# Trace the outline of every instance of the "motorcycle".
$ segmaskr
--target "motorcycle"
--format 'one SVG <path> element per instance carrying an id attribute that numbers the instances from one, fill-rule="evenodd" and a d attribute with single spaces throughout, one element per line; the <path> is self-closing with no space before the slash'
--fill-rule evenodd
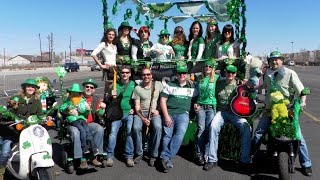
<path id="1" fill-rule="evenodd" d="M 52 167 L 54 166 L 54 162 L 52 158 L 52 143 L 47 130 L 42 126 L 38 124 L 44 121 L 35 116 L 31 116 L 24 120 L 19 120 L 8 126 L 11 127 L 16 126 L 17 131 L 21 131 L 17 143 L 14 143 L 11 152 L 11 156 L 7 163 L 7 170 L 14 176 L 19 179 L 25 179 L 28 177 L 35 180 L 52 180 L 53 178 Z M 45 121 L 48 126 L 52 125 L 51 121 Z"/>
<path id="2" fill-rule="evenodd" d="M 271 132 L 269 130 L 267 142 L 266 143 L 268 154 L 272 154 L 273 159 L 276 163 L 275 167 L 277 167 L 280 180 L 288 180 L 292 179 L 292 174 L 295 173 L 295 167 L 294 163 L 296 158 L 298 154 L 300 142 L 299 138 L 296 137 L 298 136 L 293 137 L 287 136 L 284 133 L 280 136 L 273 136 Z M 289 107 L 289 115 L 292 121 L 292 126 L 294 126 L 294 123 L 298 123 L 297 121 L 293 120 L 294 116 L 298 118 L 302 110 L 294 108 L 294 106 L 300 108 L 300 104 L 299 100 L 296 100 L 294 104 L 290 109 Z M 297 131 L 294 133 L 298 133 Z M 300 128 L 299 126 L 296 127 Z"/>

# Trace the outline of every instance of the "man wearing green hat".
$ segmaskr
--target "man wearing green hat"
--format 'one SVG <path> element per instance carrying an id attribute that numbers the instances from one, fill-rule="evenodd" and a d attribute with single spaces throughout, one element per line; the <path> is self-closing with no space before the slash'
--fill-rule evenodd
<path id="1" fill-rule="evenodd" d="M 95 80 L 90 78 L 91 79 L 86 79 L 82 84 L 84 90 L 83 91 L 83 96 L 88 104 L 89 104 L 91 110 L 87 117 L 87 123 L 89 127 L 91 134 L 92 134 L 94 143 L 96 144 L 99 151 L 98 157 L 99 155 L 100 157 L 99 159 L 97 156 L 92 160 L 92 164 L 97 167 L 101 166 L 102 164 L 100 161 L 102 157 L 103 153 L 103 141 L 104 131 L 103 127 L 99 124 L 96 122 L 99 122 L 99 117 L 103 115 L 105 108 L 105 104 L 101 101 L 103 100 L 93 94 L 98 86 Z M 68 129 L 71 135 L 73 143 L 73 149 L 74 159 L 79 159 L 83 158 L 83 151 L 81 147 L 80 131 L 76 127 L 72 126 L 69 126 Z"/>
<path id="2" fill-rule="evenodd" d="M 96 144 L 93 139 L 93 135 L 89 127 L 86 122 L 91 109 L 89 105 L 86 101 L 82 96 L 83 91 L 82 90 L 79 84 L 75 83 L 66 91 L 70 94 L 69 95 L 68 99 L 64 102 L 63 103 L 60 108 L 60 111 L 66 115 L 66 118 L 70 125 L 78 129 L 80 133 L 81 147 L 82 150 L 84 154 L 90 153 L 89 148 L 91 149 L 94 156 L 96 156 L 99 152 L 99 151 Z M 88 168 L 87 160 L 84 158 L 80 157 L 80 169 L 84 169 Z"/>
<path id="3" fill-rule="evenodd" d="M 303 85 L 298 76 L 296 72 L 284 66 L 284 58 L 279 51 L 275 51 L 270 54 L 268 61 L 270 68 L 266 72 L 264 76 L 264 80 L 263 85 L 267 90 L 266 99 L 266 109 L 268 113 L 266 113 L 261 118 L 254 134 L 253 145 L 253 154 L 259 149 L 261 142 L 261 138 L 269 127 L 271 119 L 270 114 L 271 105 L 271 100 L 270 96 L 271 92 L 275 91 L 279 91 L 283 94 L 286 99 L 292 99 L 292 101 L 299 97 L 301 101 L 300 106 L 303 110 L 306 106 L 306 96 Z M 298 152 L 299 156 L 299 160 L 302 168 L 302 173 L 307 176 L 312 176 L 312 166 L 310 158 L 308 153 L 308 149 L 304 138 L 301 132 L 301 127 L 299 133 L 301 137 L 301 141 Z M 294 92 L 290 91 L 294 88 Z"/>
<path id="4" fill-rule="evenodd" d="M 169 44 L 168 46 L 170 34 L 167 29 L 162 29 L 164 30 L 161 30 L 159 35 L 159 39 L 158 43 L 151 47 L 153 48 L 150 49 L 151 57 L 154 59 L 152 60 L 164 62 L 171 61 L 171 60 L 175 55 L 173 49 Z"/>
<path id="5" fill-rule="evenodd" d="M 18 116 L 24 118 L 34 115 L 40 116 L 42 115 L 42 111 L 40 99 L 40 95 L 39 91 L 37 91 L 39 88 L 35 79 L 30 78 L 25 80 L 25 82 L 21 84 L 22 91 L 17 95 L 12 96 L 9 101 L 10 104 L 8 106 L 9 111 Z M 7 162 L 11 154 L 11 144 L 12 144 L 14 139 L 13 139 L 12 135 L 3 135 L 2 138 L 3 142 L 2 146 L 2 150 L 0 156 L 0 179 L 3 179 L 3 177 L 6 167 Z"/>
<path id="6" fill-rule="evenodd" d="M 217 100 L 217 112 L 213 119 L 209 128 L 209 145 L 208 162 L 204 165 L 203 169 L 208 171 L 217 166 L 218 160 L 217 152 L 218 148 L 218 144 L 219 134 L 221 129 L 225 122 L 229 122 L 239 129 L 241 133 L 241 151 L 240 162 L 242 170 L 250 170 L 251 160 L 250 156 L 251 144 L 251 128 L 249 124 L 246 119 L 239 117 L 232 112 L 230 107 L 230 103 L 233 98 L 236 94 L 237 83 L 235 79 L 237 71 L 237 67 L 232 65 L 228 65 L 225 70 L 226 79 L 218 81 L 216 87 L 215 93 Z"/>
<path id="7" fill-rule="evenodd" d="M 163 169 L 163 172 L 167 173 L 169 169 L 173 167 L 172 162 L 173 158 L 177 153 L 183 140 L 185 134 L 189 123 L 189 113 L 192 99 L 198 95 L 197 89 L 196 89 L 194 84 L 190 84 L 187 79 L 188 71 L 187 65 L 182 61 L 178 63 L 176 71 L 177 71 L 177 80 L 173 82 L 169 82 L 160 95 L 160 105 L 163 115 L 163 131 L 164 135 L 163 136 L 162 143 L 163 149 L 160 156 Z"/>

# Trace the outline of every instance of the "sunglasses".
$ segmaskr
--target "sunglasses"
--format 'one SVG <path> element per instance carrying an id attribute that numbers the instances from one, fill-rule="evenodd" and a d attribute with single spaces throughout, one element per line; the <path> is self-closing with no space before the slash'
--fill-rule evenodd
<path id="1" fill-rule="evenodd" d="M 213 68 L 213 67 L 209 65 L 205 65 L 205 67 L 209 68 Z"/>
<path id="2" fill-rule="evenodd" d="M 231 74 L 235 74 L 237 72 L 226 71 L 226 73 Z"/>
<path id="3" fill-rule="evenodd" d="M 140 31 L 140 35 L 141 34 L 143 33 L 148 34 L 148 31 L 147 30 L 144 30 Z"/>
<path id="4" fill-rule="evenodd" d="M 131 72 L 120 72 L 123 74 L 129 74 Z"/>
<path id="5" fill-rule="evenodd" d="M 188 73 L 186 72 L 179 72 L 178 75 L 186 75 Z"/>
<path id="6" fill-rule="evenodd" d="M 169 35 L 162 35 L 164 36 L 160 36 L 160 38 L 169 38 Z"/>
<path id="7" fill-rule="evenodd" d="M 145 73 L 147 74 L 142 74 L 143 77 L 147 76 L 151 76 L 151 73 Z"/>
<path id="8" fill-rule="evenodd" d="M 92 86 L 85 86 L 87 89 L 91 88 L 89 89 L 94 89 L 94 87 Z"/>

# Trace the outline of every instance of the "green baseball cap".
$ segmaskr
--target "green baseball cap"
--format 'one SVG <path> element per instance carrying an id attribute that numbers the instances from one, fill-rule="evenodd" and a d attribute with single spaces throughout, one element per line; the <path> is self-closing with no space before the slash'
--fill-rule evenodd
<path id="1" fill-rule="evenodd" d="M 88 79 L 87 79 L 81 84 L 84 86 L 88 84 L 90 84 L 94 86 L 94 88 L 97 88 L 98 86 L 95 80 L 90 78 Z"/>
<path id="2" fill-rule="evenodd" d="M 68 89 L 67 90 L 68 93 L 73 92 L 82 93 L 83 92 L 79 84 L 77 83 L 73 83 L 75 84 L 71 84 L 73 85 Z"/>
<path id="3" fill-rule="evenodd" d="M 182 61 L 181 61 L 177 63 L 177 68 L 176 66 L 177 73 L 188 73 L 188 68 L 186 63 Z"/>
<path id="4" fill-rule="evenodd" d="M 204 64 L 205 66 L 208 65 L 214 67 L 212 68 L 216 68 L 218 63 L 217 63 L 215 59 L 211 58 L 213 59 L 210 59 L 206 60 Z"/>
<path id="5" fill-rule="evenodd" d="M 237 71 L 237 67 L 233 65 L 229 65 L 226 67 L 226 71 L 236 73 Z"/>
<path id="6" fill-rule="evenodd" d="M 275 51 L 271 52 L 269 57 L 268 60 L 269 60 L 273 59 L 278 58 L 282 60 L 286 59 L 283 57 L 285 56 L 281 56 L 283 55 L 278 51 Z"/>
<path id="7" fill-rule="evenodd" d="M 35 79 L 29 78 L 30 79 L 26 79 L 24 83 L 21 84 L 21 88 L 22 87 L 28 86 L 26 85 L 32 86 L 38 89 L 39 89 L 39 85 L 38 87 L 37 82 Z"/>
<path id="8" fill-rule="evenodd" d="M 214 19 L 210 19 L 209 21 L 208 19 L 207 25 L 217 25 L 219 23 Z"/>

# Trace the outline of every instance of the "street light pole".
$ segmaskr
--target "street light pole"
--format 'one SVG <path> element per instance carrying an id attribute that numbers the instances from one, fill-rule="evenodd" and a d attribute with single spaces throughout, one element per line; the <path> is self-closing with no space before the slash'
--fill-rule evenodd
<path id="1" fill-rule="evenodd" d="M 291 48 L 292 60 L 294 56 L 293 53 L 293 44 L 294 42 L 292 40 L 291 44 Z"/>

